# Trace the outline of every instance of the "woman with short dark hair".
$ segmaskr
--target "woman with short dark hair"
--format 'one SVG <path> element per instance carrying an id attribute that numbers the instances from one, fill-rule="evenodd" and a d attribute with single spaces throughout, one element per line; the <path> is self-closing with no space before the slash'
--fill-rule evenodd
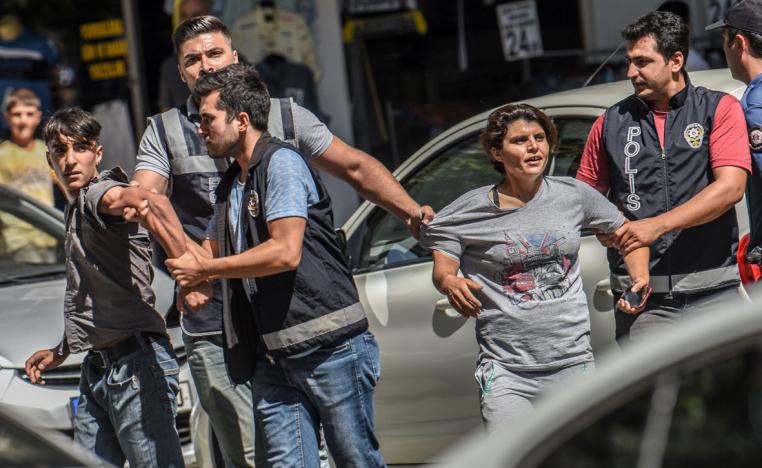
<path id="1" fill-rule="evenodd" d="M 497 171 L 506 175 L 503 181 L 493 186 L 485 186 L 468 192 L 443 209 L 423 231 L 422 244 L 433 250 L 434 265 L 433 282 L 463 316 L 476 318 L 476 334 L 480 349 L 475 377 L 481 389 L 481 410 L 484 421 L 488 424 L 519 418 L 531 409 L 536 397 L 550 387 L 572 375 L 582 373 L 593 367 L 588 308 L 580 277 L 578 257 L 581 229 L 593 229 L 608 233 L 614 232 L 627 221 L 617 208 L 587 184 L 568 177 L 551 177 L 544 174 L 550 152 L 557 142 L 557 132 L 551 120 L 541 111 L 527 104 L 510 104 L 493 111 L 481 136 L 481 143 Z M 641 248 L 624 257 L 634 285 L 632 291 L 648 297 L 648 248 Z M 617 306 L 629 313 L 639 313 L 646 300 L 639 297 L 634 305 L 621 298 Z M 459 268 L 466 277 L 457 276 Z"/>

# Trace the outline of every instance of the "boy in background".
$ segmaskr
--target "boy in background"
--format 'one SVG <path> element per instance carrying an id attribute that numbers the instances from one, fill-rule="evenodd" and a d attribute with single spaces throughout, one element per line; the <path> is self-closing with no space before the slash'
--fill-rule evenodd
<path id="1" fill-rule="evenodd" d="M 32 90 L 25 88 L 18 88 L 11 92 L 6 101 L 4 116 L 10 127 L 10 139 L 0 143 L 0 183 L 7 185 L 29 196 L 43 204 L 50 206 L 54 205 L 53 184 L 54 176 L 46 161 L 45 144 L 34 136 L 42 117 L 39 98 Z M 8 214 L 1 214 L 0 219 L 0 232 L 2 232 L 2 255 L 20 263 L 50 263 L 55 261 L 55 239 L 23 221 Z"/>

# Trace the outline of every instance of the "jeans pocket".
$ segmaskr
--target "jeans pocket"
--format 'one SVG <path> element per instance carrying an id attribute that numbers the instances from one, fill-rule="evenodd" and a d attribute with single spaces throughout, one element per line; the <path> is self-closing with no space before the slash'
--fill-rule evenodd
<path id="1" fill-rule="evenodd" d="M 380 352 L 378 344 L 373 334 L 366 332 L 362 336 L 368 355 L 368 361 L 373 373 L 375 384 L 381 379 L 381 371 Z"/>
<path id="2" fill-rule="evenodd" d="M 140 380 L 134 356 L 129 356 L 115 362 L 111 367 L 106 381 L 107 385 L 114 389 L 125 388 L 128 384 L 132 386 L 133 389 L 140 390 Z"/>

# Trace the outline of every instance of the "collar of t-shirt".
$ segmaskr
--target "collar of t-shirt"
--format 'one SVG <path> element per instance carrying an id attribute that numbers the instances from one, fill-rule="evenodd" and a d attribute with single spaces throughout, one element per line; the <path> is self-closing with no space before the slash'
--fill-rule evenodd
<path id="1" fill-rule="evenodd" d="M 660 111 L 652 110 L 654 118 L 654 121 L 660 144 L 660 148 L 664 148 L 664 142 L 665 126 L 668 112 L 664 112 Z"/>

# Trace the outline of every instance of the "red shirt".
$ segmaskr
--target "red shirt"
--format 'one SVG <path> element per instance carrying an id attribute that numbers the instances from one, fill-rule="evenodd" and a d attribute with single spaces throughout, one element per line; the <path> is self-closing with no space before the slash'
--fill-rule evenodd
<path id="1" fill-rule="evenodd" d="M 731 95 L 725 95 L 720 100 L 715 111 L 714 120 L 709 138 L 710 165 L 712 169 L 723 166 L 737 166 L 751 173 L 751 162 L 748 150 L 748 138 L 744 114 L 739 101 Z M 594 122 L 587 139 L 576 178 L 587 183 L 599 190 L 606 191 L 610 187 L 609 170 L 607 154 L 603 141 L 603 127 L 604 113 Z M 654 111 L 654 119 L 660 143 L 664 146 L 665 125 L 667 113 Z"/>

